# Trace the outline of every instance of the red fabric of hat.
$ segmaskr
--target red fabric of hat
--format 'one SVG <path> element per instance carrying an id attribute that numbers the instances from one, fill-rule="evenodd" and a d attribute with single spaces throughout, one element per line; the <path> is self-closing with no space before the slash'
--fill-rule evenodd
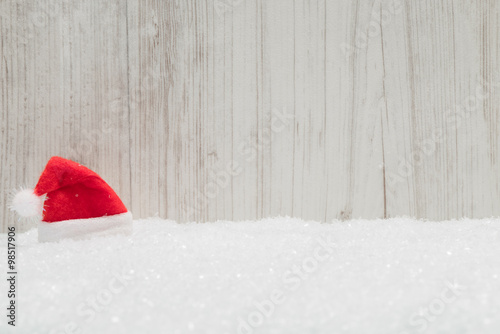
<path id="1" fill-rule="evenodd" d="M 47 193 L 47 197 L 44 203 L 43 221 L 48 222 L 55 222 L 64 220 L 94 218 L 119 214 L 127 212 L 127 209 L 120 199 L 110 186 L 97 174 L 91 170 L 75 162 L 59 157 L 52 157 L 49 161 L 39 180 L 34 190 L 35 194 L 39 196 Z"/>

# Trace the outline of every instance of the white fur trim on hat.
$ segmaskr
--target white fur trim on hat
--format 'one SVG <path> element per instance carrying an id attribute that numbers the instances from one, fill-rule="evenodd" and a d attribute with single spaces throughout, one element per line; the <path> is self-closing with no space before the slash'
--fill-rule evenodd
<path id="1" fill-rule="evenodd" d="M 127 212 L 122 214 L 92 218 L 67 220 L 49 223 L 48 222 L 40 221 L 38 227 L 38 238 L 39 242 L 50 242 L 68 238 L 71 239 L 78 240 L 91 238 L 97 236 L 104 236 L 122 234 L 128 235 L 132 233 L 132 224 L 133 220 L 131 212 Z"/>
<path id="2" fill-rule="evenodd" d="M 43 204 L 43 199 L 35 194 L 33 189 L 22 189 L 16 193 L 10 205 L 10 209 L 17 212 L 21 217 L 32 217 L 41 216 L 42 212 Z"/>

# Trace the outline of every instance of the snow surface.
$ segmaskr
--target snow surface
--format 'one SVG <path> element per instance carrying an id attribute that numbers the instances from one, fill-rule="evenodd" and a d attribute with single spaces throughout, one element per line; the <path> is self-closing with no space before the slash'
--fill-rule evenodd
<path id="1" fill-rule="evenodd" d="M 500 333 L 500 219 L 426 222 L 403 218 L 384 220 L 361 220 L 346 222 L 320 223 L 288 218 L 265 219 L 257 222 L 229 222 L 178 224 L 172 221 L 153 218 L 134 221 L 134 235 L 105 237 L 82 241 L 63 240 L 57 243 L 37 243 L 36 229 L 18 236 L 18 321 L 14 330 L 6 324 L 7 280 L 1 279 L 0 287 L 2 316 L 0 333 L 288 333 Z M 0 236 L 1 273 L 6 273 L 7 236 Z"/>

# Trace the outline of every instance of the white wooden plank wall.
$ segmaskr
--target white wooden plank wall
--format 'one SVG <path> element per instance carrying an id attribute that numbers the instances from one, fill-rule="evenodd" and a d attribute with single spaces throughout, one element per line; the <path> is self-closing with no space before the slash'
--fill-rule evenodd
<path id="1" fill-rule="evenodd" d="M 0 0 L 0 214 L 2 231 L 17 220 L 7 209 L 8 194 L 17 186 L 34 186 L 47 160 L 54 154 L 71 158 L 99 172 L 118 193 L 136 217 L 160 216 L 181 221 L 239 220 L 284 215 L 324 221 L 335 219 L 390 217 L 405 215 L 429 219 L 500 216 L 500 66 L 500 3 L 496 0 L 356 0 L 187 0 L 183 1 L 95 0 L 28 1 Z"/>

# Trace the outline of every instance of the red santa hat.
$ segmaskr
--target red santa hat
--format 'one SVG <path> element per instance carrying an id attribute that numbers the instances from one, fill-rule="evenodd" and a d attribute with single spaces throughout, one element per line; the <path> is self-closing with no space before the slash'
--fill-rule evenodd
<path id="1" fill-rule="evenodd" d="M 119 234 L 129 234 L 132 230 L 132 215 L 127 209 L 114 191 L 99 175 L 87 168 L 75 162 L 58 157 L 51 157 L 34 190 L 28 189 L 22 190 L 16 194 L 12 202 L 11 208 L 23 217 L 40 217 L 38 228 L 38 240 L 42 242 L 55 241 L 66 238 L 81 239 L 100 235 Z"/>

